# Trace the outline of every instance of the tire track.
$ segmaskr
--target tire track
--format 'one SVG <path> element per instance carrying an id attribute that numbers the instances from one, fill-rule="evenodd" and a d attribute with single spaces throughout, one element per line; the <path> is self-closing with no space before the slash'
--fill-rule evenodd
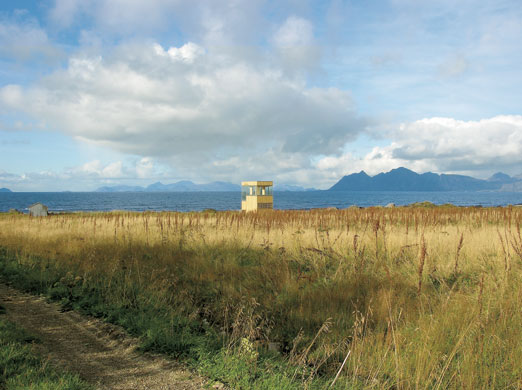
<path id="1" fill-rule="evenodd" d="M 37 337 L 38 341 L 35 346 L 43 356 L 47 356 L 52 363 L 78 374 L 85 380 L 93 384 L 100 390 L 195 390 L 204 388 L 205 380 L 185 369 L 177 363 L 159 355 L 143 354 L 136 351 L 138 340 L 130 337 L 119 327 L 85 316 L 73 311 L 61 312 L 58 304 L 46 302 L 45 298 L 23 293 L 4 284 L 0 284 L 0 302 L 5 307 L 7 318 Z"/>

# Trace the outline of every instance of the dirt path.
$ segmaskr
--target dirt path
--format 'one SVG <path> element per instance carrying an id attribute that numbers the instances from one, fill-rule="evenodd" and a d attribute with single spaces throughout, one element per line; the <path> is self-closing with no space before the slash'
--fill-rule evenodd
<path id="1" fill-rule="evenodd" d="M 83 316 L 75 312 L 61 312 L 59 305 L 46 302 L 44 298 L 22 293 L 0 283 L 0 302 L 6 309 L 7 318 L 28 331 L 38 338 L 37 348 L 54 363 L 80 375 L 83 379 L 95 385 L 101 390 L 188 390 L 203 389 L 204 380 L 163 357 L 136 353 L 137 340 L 126 335 L 120 328 L 95 319 Z"/>

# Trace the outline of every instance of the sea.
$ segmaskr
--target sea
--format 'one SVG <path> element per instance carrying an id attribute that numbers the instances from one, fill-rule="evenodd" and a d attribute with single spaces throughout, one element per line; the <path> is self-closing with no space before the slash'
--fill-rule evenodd
<path id="1" fill-rule="evenodd" d="M 40 201 L 53 212 L 96 211 L 127 210 L 132 211 L 201 211 L 206 209 L 225 210 L 239 210 L 241 206 L 241 194 L 237 192 L 124 192 L 117 193 L 89 192 L 14 192 L 10 193 L 0 193 L 0 212 L 6 212 L 13 208 L 27 213 L 30 205 Z M 334 207 L 339 209 L 355 206 L 361 207 L 384 206 L 390 203 L 400 206 L 418 202 L 428 201 L 438 205 L 447 203 L 459 206 L 481 206 L 486 207 L 495 206 L 522 205 L 522 192 L 402 192 L 380 191 L 328 191 L 284 192 L 274 192 L 274 209 L 306 209 Z"/>

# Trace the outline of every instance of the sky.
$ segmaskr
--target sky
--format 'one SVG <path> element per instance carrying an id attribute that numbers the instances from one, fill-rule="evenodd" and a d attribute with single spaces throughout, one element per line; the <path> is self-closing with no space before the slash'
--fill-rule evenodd
<path id="1" fill-rule="evenodd" d="M 512 175 L 522 175 L 522 5 L 519 0 L 365 0 L 197 0 L 1 0 L 0 5 L 0 186 L 16 191 L 90 191 L 105 185 L 147 185 L 157 181 L 169 183 L 187 179 L 200 184 L 213 181 L 272 180 L 277 183 L 327 189 L 346 174 L 364 171 L 372 175 L 402 166 L 420 172 L 454 173 L 486 178 L 499 171 Z"/>

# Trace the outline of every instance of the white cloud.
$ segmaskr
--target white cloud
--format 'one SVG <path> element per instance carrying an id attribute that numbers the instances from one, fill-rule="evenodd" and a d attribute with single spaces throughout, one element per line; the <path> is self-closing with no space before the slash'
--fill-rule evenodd
<path id="1" fill-rule="evenodd" d="M 202 182 L 221 180 L 233 182 L 253 178 L 270 179 L 280 183 L 298 184 L 320 188 L 327 188 L 339 180 L 343 175 L 363 170 L 372 175 L 403 166 L 418 172 L 428 171 L 465 174 L 484 178 L 499 170 L 514 175 L 522 173 L 522 116 L 499 116 L 478 121 L 461 121 L 450 118 L 431 118 L 402 124 L 391 134 L 396 140 L 387 145 L 376 147 L 362 157 L 351 153 L 324 156 L 312 164 L 308 155 L 304 153 L 290 153 L 270 148 L 262 153 L 231 154 L 227 157 L 201 160 L 196 164 L 182 166 L 183 176 L 174 176 L 172 170 L 160 167 L 156 159 L 145 157 L 130 162 L 114 161 L 106 164 L 95 159 L 77 167 L 58 172 L 29 172 L 22 175 L 11 174 L 4 171 L 0 171 L 0 185 L 17 190 L 37 190 L 42 188 L 91 190 L 102 185 L 128 184 L 133 185 L 147 185 L 154 181 L 161 180 L 166 183 L 186 179 Z"/>
<path id="2" fill-rule="evenodd" d="M 211 161 L 226 160 L 235 156 L 241 161 L 235 168 L 233 180 L 239 179 L 245 168 L 244 160 L 253 156 L 252 169 L 263 170 L 268 168 L 276 172 L 275 164 L 265 157 L 268 151 L 273 151 L 275 159 L 308 161 L 313 154 L 337 154 L 346 142 L 354 139 L 358 133 L 364 130 L 365 122 L 355 114 L 350 93 L 336 88 L 309 88 L 300 78 L 290 77 L 276 67 L 263 66 L 233 59 L 224 54 L 209 53 L 199 46 L 190 42 L 182 46 L 165 49 L 158 44 L 142 44 L 124 45 L 115 49 L 110 57 L 78 54 L 70 58 L 67 68 L 56 72 L 30 88 L 12 85 L 0 89 L 0 102 L 9 109 L 28 114 L 45 122 L 47 129 L 59 130 L 88 142 L 111 147 L 115 150 L 134 155 L 160 158 L 181 169 L 191 170 L 193 166 L 202 166 Z"/>
<path id="3" fill-rule="evenodd" d="M 148 28 L 162 24 L 167 22 L 168 16 L 179 2 L 170 0 L 150 0 L 146 2 L 139 0 L 55 0 L 53 8 L 50 8 L 49 15 L 54 24 L 63 28 L 67 28 L 74 24 L 81 17 L 87 17 L 92 19 L 98 25 L 107 29 L 118 30 L 122 33 L 129 33 L 134 25 L 135 28 Z"/>
<path id="4" fill-rule="evenodd" d="M 475 121 L 462 121 L 450 118 L 430 118 L 402 124 L 398 129 L 387 135 L 395 141 L 384 147 L 376 147 L 362 158 L 348 153 L 341 156 L 330 156 L 320 159 L 316 165 L 320 171 L 336 172 L 337 177 L 362 170 L 370 174 L 374 174 L 402 166 L 421 172 L 430 171 L 459 173 L 485 177 L 497 171 L 503 171 L 513 175 L 522 173 L 522 116 L 513 115 L 496 117 Z"/>
<path id="5" fill-rule="evenodd" d="M 6 21 L 0 19 L 0 56 L 18 60 L 53 57 L 51 39 L 67 39 L 68 61 L 55 71 L 45 68 L 46 77 L 34 83 L 35 73 L 5 77 L 0 89 L 0 127 L 11 130 L 31 129 L 56 130 L 91 144 L 106 146 L 137 159 L 136 166 L 94 163 L 75 173 L 109 181 L 154 176 L 156 161 L 167 162 L 186 178 L 201 181 L 220 179 L 228 181 L 261 176 L 307 185 L 327 186 L 345 173 L 365 168 L 370 174 L 404 165 L 413 169 L 474 173 L 500 169 L 519 173 L 519 125 L 508 125 L 494 114 L 517 111 L 520 54 L 521 8 L 514 2 L 476 4 L 470 0 L 457 4 L 448 0 L 430 3 L 410 0 L 393 0 L 386 10 L 374 4 L 362 5 L 333 1 L 330 7 L 316 7 L 308 2 L 285 0 L 275 3 L 264 0 L 148 0 L 55 0 L 50 7 L 45 29 L 23 12 Z M 394 131 L 380 134 L 391 141 L 387 146 L 380 145 L 365 155 L 341 153 L 362 133 L 366 133 L 367 120 L 356 114 L 349 87 L 363 111 L 391 119 L 383 127 L 399 120 L 408 121 Z M 442 118 L 416 119 L 437 116 L 472 118 L 491 117 L 482 121 L 468 122 Z M 171 38 L 172 48 L 164 45 Z"/>
<path id="6" fill-rule="evenodd" d="M 41 58 L 47 61 L 54 61 L 61 57 L 62 53 L 49 39 L 45 30 L 40 27 L 37 21 L 33 19 L 23 19 L 20 21 L 16 21 L 0 18 L 0 58 L 7 58 L 8 60 L 23 61 L 27 61 Z M 24 17 L 24 14 L 18 16 Z"/>
<path id="7" fill-rule="evenodd" d="M 409 161 L 420 160 L 433 161 L 442 171 L 453 171 L 490 170 L 494 167 L 514 168 L 522 163 L 522 115 L 507 115 L 474 121 L 462 121 L 449 118 L 435 118 L 425 119 L 402 125 L 397 134 L 398 138 L 397 145 L 393 150 L 393 157 Z"/>
<path id="8" fill-rule="evenodd" d="M 143 157 L 143 158 L 124 163 L 123 161 L 115 161 L 108 163 L 103 163 L 98 160 L 93 160 L 74 168 L 66 169 L 63 173 L 72 179 L 77 180 L 85 179 L 87 177 L 94 179 L 109 179 L 134 180 L 166 177 L 163 167 L 150 157 Z"/>
<path id="9" fill-rule="evenodd" d="M 155 167 L 154 163 L 152 159 L 147 157 L 144 157 L 137 162 L 136 167 L 136 175 L 138 178 L 145 179 L 152 177 L 155 175 Z"/>
<path id="10" fill-rule="evenodd" d="M 36 172 L 12 173 L 0 169 L 0 187 L 6 187 L 16 191 L 38 191 L 45 190 L 60 191 L 64 190 L 87 191 L 92 191 L 102 185 L 147 185 L 154 181 L 162 180 L 166 182 L 175 181 L 164 168 L 153 159 L 148 157 L 144 157 L 138 160 L 124 162 L 116 161 L 105 163 L 98 160 L 92 160 L 78 166 L 64 169 L 60 171 L 52 170 L 44 170 Z"/>
<path id="11" fill-rule="evenodd" d="M 311 22 L 305 19 L 294 16 L 290 16 L 277 31 L 274 37 L 274 41 L 277 47 L 284 48 L 289 48 L 309 45 L 313 43 L 314 37 L 313 30 L 313 26 Z"/>
<path id="12" fill-rule="evenodd" d="M 50 13 L 51 20 L 55 23 L 62 27 L 67 27 L 71 25 L 78 12 L 81 10 L 82 1 L 76 0 L 55 0 L 54 8 L 51 8 Z"/>
<path id="13" fill-rule="evenodd" d="M 95 161 L 88 162 L 77 168 L 72 169 L 66 172 L 78 178 L 84 175 L 90 175 L 105 179 L 123 178 L 129 175 L 123 173 L 123 163 L 120 161 L 114 162 L 104 166 L 99 160 L 93 160 Z"/>
<path id="14" fill-rule="evenodd" d="M 273 43 L 286 68 L 291 71 L 306 69 L 317 66 L 319 63 L 321 52 L 319 45 L 315 42 L 314 33 L 314 25 L 308 20 L 294 16 L 290 16 L 285 21 L 277 30 L 273 37 Z"/>
<path id="15" fill-rule="evenodd" d="M 13 107 L 17 107 L 21 105 L 23 96 L 22 95 L 23 92 L 21 87 L 17 85 L 7 85 L 0 89 L 0 98 L 3 103 L 7 106 Z"/>
<path id="16" fill-rule="evenodd" d="M 192 42 L 188 42 L 179 48 L 173 47 L 169 48 L 166 52 L 161 45 L 157 44 L 153 45 L 155 53 L 160 56 L 169 56 L 172 60 L 177 61 L 183 61 L 188 63 L 192 63 L 199 56 L 205 53 L 204 49 L 198 45 Z"/>
<path id="17" fill-rule="evenodd" d="M 104 36 L 119 36 L 148 37 L 163 33 L 176 26 L 176 33 L 180 32 L 184 35 L 204 44 L 208 47 L 216 47 L 223 48 L 232 42 L 243 43 L 255 39 L 267 23 L 262 16 L 261 8 L 266 5 L 266 0 L 200 0 L 196 2 L 189 0 L 89 0 L 55 0 L 49 11 L 49 17 L 56 27 L 67 28 L 81 22 L 85 28 L 103 32 Z"/>

